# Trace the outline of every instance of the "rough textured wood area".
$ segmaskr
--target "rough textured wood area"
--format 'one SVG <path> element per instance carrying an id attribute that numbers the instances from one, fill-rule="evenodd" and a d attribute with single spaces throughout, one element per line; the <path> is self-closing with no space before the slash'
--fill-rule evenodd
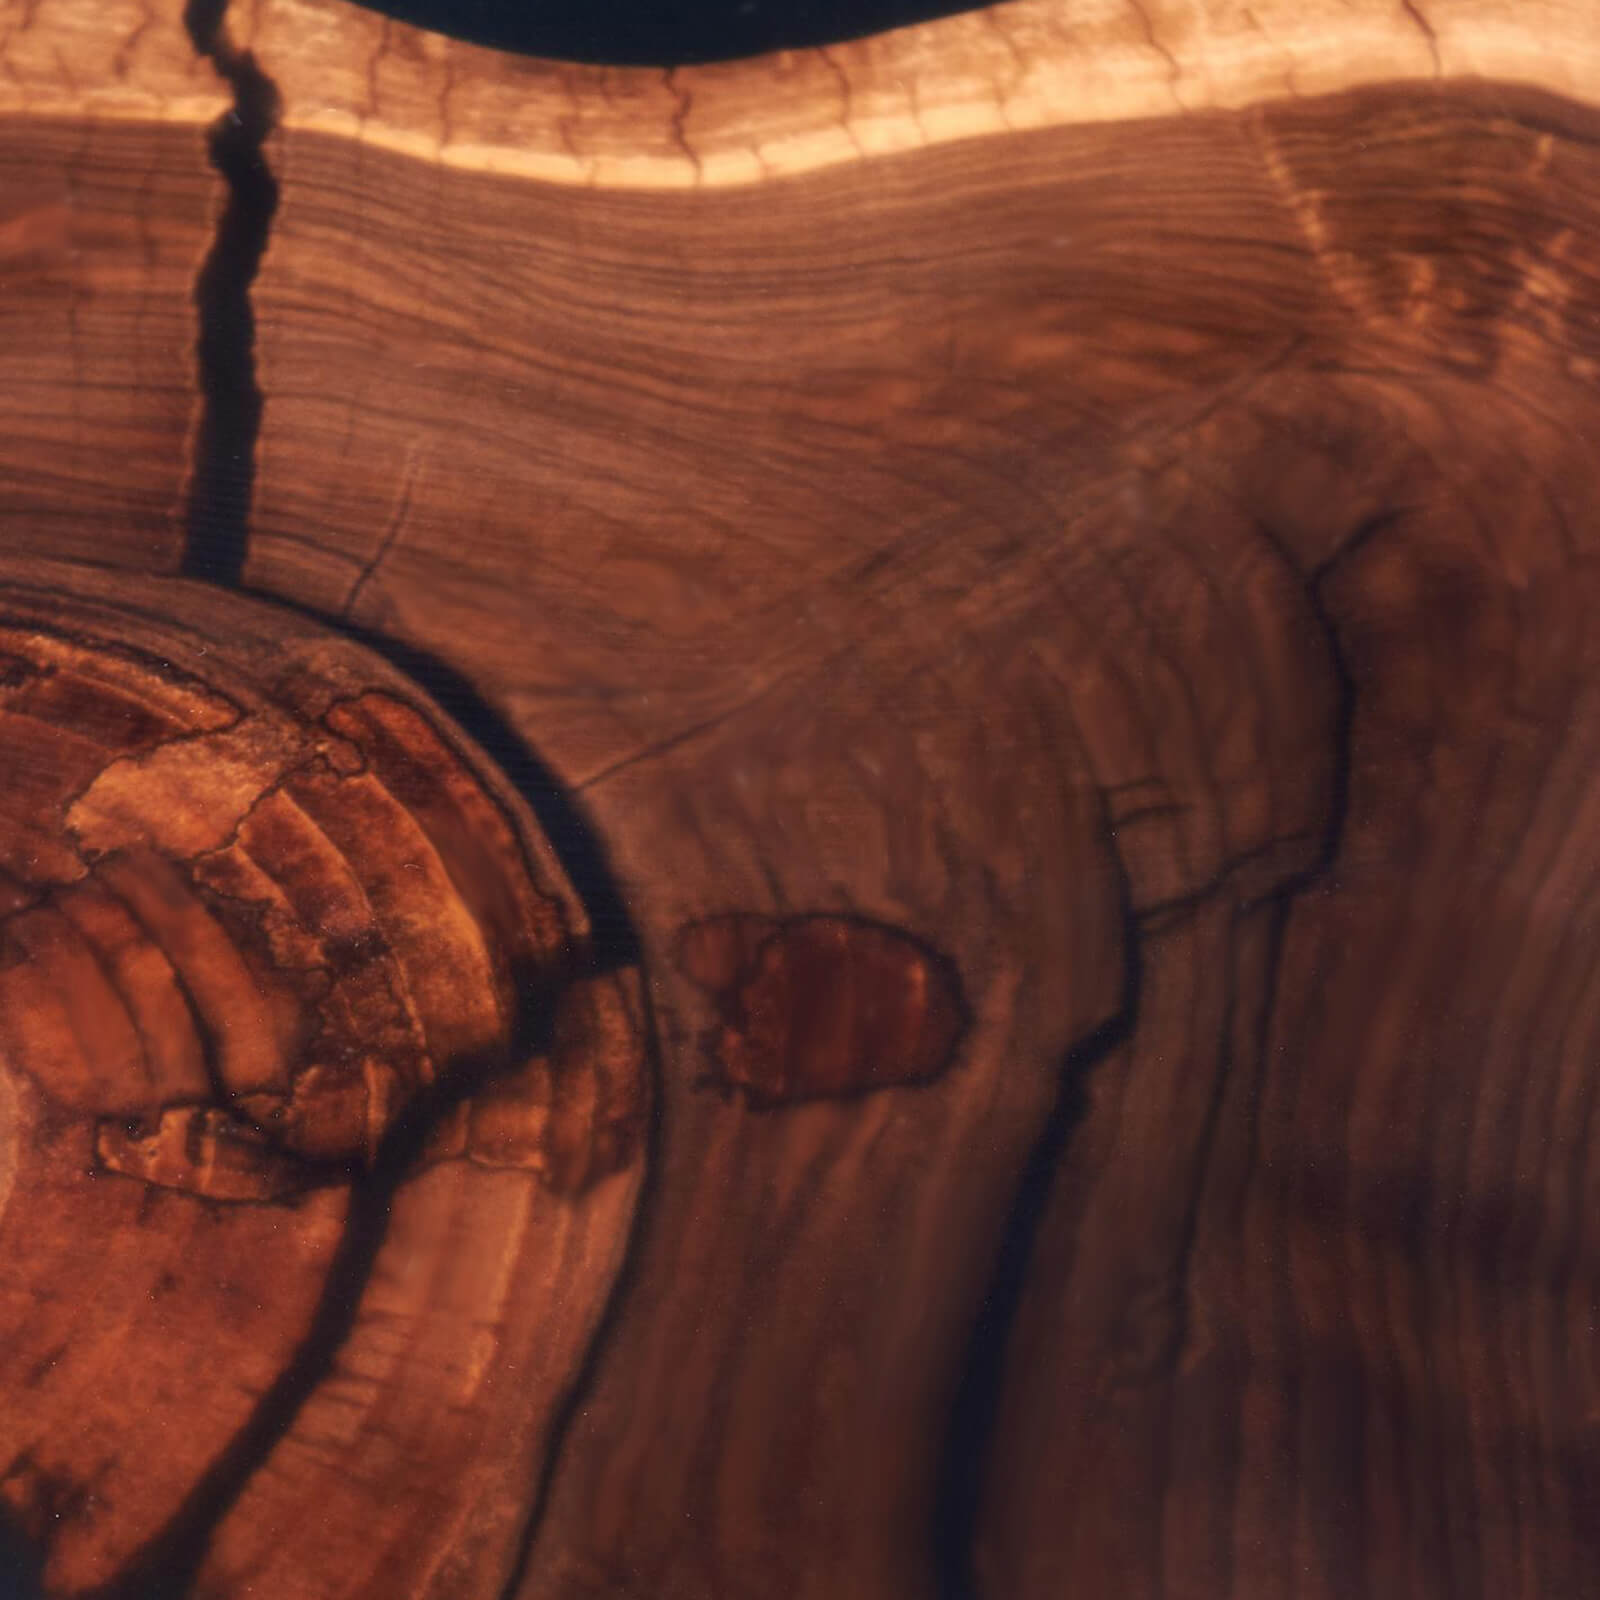
<path id="1" fill-rule="evenodd" d="M 27 1534 L 46 1545 L 51 1588 L 173 1594 L 189 1581 L 216 1517 L 276 1491 L 293 1525 L 332 1528 L 325 1563 L 345 1576 L 445 1569 L 494 1587 L 525 1506 L 526 1475 L 548 1436 L 554 1397 L 582 1357 L 618 1265 L 638 1182 L 646 1108 L 641 1001 L 634 973 L 598 971 L 582 908 L 515 798 L 418 694 L 378 660 L 297 620 L 181 583 L 160 588 L 38 562 L 7 571 L 0 630 L 0 759 L 5 763 L 0 1051 L 6 1070 L 10 1177 L 4 1217 L 3 1500 Z M 385 1499 L 414 1513 L 355 1537 L 369 1510 L 359 1477 L 292 1470 L 366 1439 L 412 1462 Z M 256 1522 L 208 1554 L 230 1590 L 273 1568 Z"/>
<path id="2" fill-rule="evenodd" d="M 1599 1168 L 1592 1111 L 1600 1030 L 1600 519 L 1600 22 L 1588 5 L 1019 2 L 833 50 L 663 74 L 509 60 L 321 0 L 211 9 L 0 3 L 0 1431 L 0 1503 L 57 1595 L 699 1600 L 847 1597 L 1547 1600 L 1597 1592 Z"/>

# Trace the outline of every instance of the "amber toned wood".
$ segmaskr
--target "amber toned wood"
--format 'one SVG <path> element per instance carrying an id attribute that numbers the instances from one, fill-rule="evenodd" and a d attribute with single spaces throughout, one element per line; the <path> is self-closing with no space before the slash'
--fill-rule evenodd
<path id="1" fill-rule="evenodd" d="M 188 583 L 157 584 L 34 560 L 5 570 L 0 617 L 0 763 L 4 763 L 0 1035 L 6 1087 L 1 1446 L 5 1508 L 43 1550 L 50 1592 L 176 1593 L 190 1585 L 208 1525 L 240 1499 L 273 1493 L 280 1463 L 376 1435 L 412 1461 L 385 1499 L 408 1512 L 387 1540 L 365 1533 L 362 1478 L 301 1471 L 285 1484 L 291 1506 L 309 1491 L 332 1536 L 320 1564 L 349 1580 L 363 1563 L 450 1568 L 459 1583 L 495 1587 L 518 1535 L 527 1483 L 611 1287 L 638 1187 L 648 1100 L 638 973 L 597 968 L 587 917 L 531 816 L 444 713 L 378 658 L 295 617 Z"/>
<path id="2" fill-rule="evenodd" d="M 0 311 L 28 335 L 0 349 L 0 380 L 36 375 L 49 404 L 0 426 L 0 525 L 18 722 L 0 804 L 9 963 L 0 979 L 0 1231 L 9 1237 L 0 1501 L 37 1543 L 50 1593 L 697 1600 L 767 1597 L 1568 1597 L 1595 1589 L 1594 1119 L 1597 438 L 1600 434 L 1600 22 L 1586 4 L 1017 4 L 827 51 L 661 74 L 512 61 L 323 0 L 266 0 L 184 33 L 170 5 L 126 19 L 41 0 L 0 31 L 0 109 L 33 175 L 0 190 Z M 407 895 L 337 988 L 281 970 L 292 940 L 325 942 L 347 902 L 296 910 L 298 846 L 270 802 L 311 740 L 329 770 L 297 795 L 359 882 Z M 269 726 L 193 710 L 187 739 L 110 719 L 140 750 L 111 749 L 106 698 L 39 671 L 44 607 L 107 660 L 174 660 L 213 696 L 279 708 Z M 119 1022 L 61 909 L 79 867 L 155 924 L 211 917 L 210 956 L 156 937 L 166 973 Z M 544 1032 L 424 1050 L 369 988 L 382 959 L 426 975 L 449 1015 L 538 1014 Z M 272 1049 L 274 1003 L 382 1065 L 404 1093 Z M 234 1052 L 211 1072 L 169 990 L 193 969 L 189 1015 L 220 1007 Z M 237 94 L 243 166 L 208 167 L 207 127 Z M 284 694 L 307 658 L 350 679 L 337 707 Z M 402 827 L 433 838 L 441 873 L 412 885 Z M 444 1101 L 417 1087 L 436 1054 L 457 1063 Z M 78 71 L 64 45 L 122 32 Z M 142 568 L 133 588 L 82 563 Z"/>

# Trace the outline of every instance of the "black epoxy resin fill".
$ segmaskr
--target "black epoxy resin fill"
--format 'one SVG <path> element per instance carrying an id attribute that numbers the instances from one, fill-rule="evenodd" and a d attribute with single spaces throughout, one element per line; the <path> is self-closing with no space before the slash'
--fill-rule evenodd
<path id="1" fill-rule="evenodd" d="M 779 50 L 828 45 L 976 8 L 962 0 L 598 0 L 369 0 L 369 8 L 403 21 L 488 46 L 557 59 L 613 65 L 668 66 L 737 58 Z"/>

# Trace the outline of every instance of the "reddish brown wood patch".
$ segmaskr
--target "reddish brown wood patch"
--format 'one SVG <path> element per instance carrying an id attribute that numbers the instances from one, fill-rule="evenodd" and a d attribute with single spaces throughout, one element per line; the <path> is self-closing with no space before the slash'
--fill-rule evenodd
<path id="1" fill-rule="evenodd" d="M 706 1038 L 714 1082 L 743 1094 L 752 1105 L 767 1107 L 929 1081 L 952 1062 L 967 1017 L 959 977 L 948 959 L 903 931 L 863 919 L 811 914 L 781 919 L 735 914 L 691 924 L 680 937 L 678 959 L 681 970 L 713 999 L 720 1020 Z"/>

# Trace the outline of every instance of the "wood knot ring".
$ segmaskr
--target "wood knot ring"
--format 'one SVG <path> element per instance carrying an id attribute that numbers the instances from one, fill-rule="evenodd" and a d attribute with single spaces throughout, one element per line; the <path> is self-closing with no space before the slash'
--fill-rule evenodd
<path id="1" fill-rule="evenodd" d="M 469 1513 L 494 1550 L 516 1541 L 526 1487 L 612 1288 L 641 1187 L 646 1092 L 643 1005 L 637 971 L 597 958 L 584 905 L 522 795 L 428 694 L 373 652 L 293 612 L 198 584 L 39 564 L 0 571 L 0 1251 L 8 1265 L 0 1316 L 0 1519 L 37 1547 L 51 1594 L 184 1593 L 201 1561 L 207 1592 L 235 1592 L 263 1554 L 309 1520 L 364 1539 L 370 1506 L 357 1473 L 278 1474 L 276 1467 L 355 1429 L 407 1460 L 403 1520 L 448 1531 Z M 287 1482 L 307 1499 L 265 1514 L 255 1504 Z"/>
<path id="2" fill-rule="evenodd" d="M 0 599 L 0 766 L 15 776 L 0 793 L 0 1063 L 58 1115 L 91 1120 L 99 1169 L 225 1201 L 275 1200 L 372 1163 L 395 1127 L 434 1101 L 459 1101 L 429 1134 L 427 1153 L 532 1168 L 561 1190 L 578 1189 L 632 1159 L 641 1115 L 639 1026 L 623 983 L 591 974 L 583 910 L 526 809 L 441 710 L 364 649 L 273 616 L 271 634 L 210 632 L 137 610 L 11 587 Z"/>

